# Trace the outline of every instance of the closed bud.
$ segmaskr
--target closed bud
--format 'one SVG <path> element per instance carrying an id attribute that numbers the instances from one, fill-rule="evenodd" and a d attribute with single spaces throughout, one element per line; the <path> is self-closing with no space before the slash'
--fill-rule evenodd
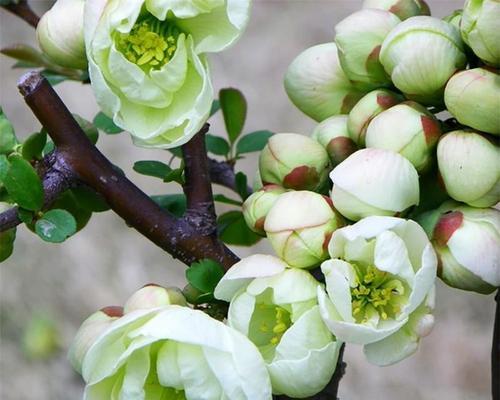
<path id="1" fill-rule="evenodd" d="M 387 86 L 391 84 L 390 78 L 379 61 L 379 55 L 382 43 L 388 34 L 401 20 L 391 12 L 377 9 L 364 9 L 350 15 L 335 26 L 335 42 L 337 46 L 340 63 L 344 72 L 348 76 L 351 81 L 362 84 L 368 88 L 373 88 L 383 86 Z"/>
<path id="2" fill-rule="evenodd" d="M 453 199 L 463 202 L 475 207 L 489 207 L 495 205 L 500 199 L 500 148 L 478 133 L 463 131 L 454 131 L 443 136 L 438 145 L 437 152 L 437 158 L 439 170 L 447 192 Z"/>
<path id="3" fill-rule="evenodd" d="M 87 69 L 87 60 L 85 50 L 83 23 L 84 8 L 85 0 L 57 0 L 51 9 L 43 15 L 38 24 L 36 32 L 38 41 L 41 48 L 44 53 L 52 62 L 63 67 L 79 69 Z"/>
<path id="4" fill-rule="evenodd" d="M 440 207 L 438 211 L 440 215 L 433 230 L 432 237 L 433 244 L 440 260 L 438 274 L 444 282 L 453 287 L 485 294 L 493 292 L 500 284 L 500 211 L 492 208 L 488 209 L 479 209 L 456 203 L 449 202 Z"/>
<path id="5" fill-rule="evenodd" d="M 338 58 L 337 47 L 334 43 L 324 43 L 307 49 L 297 56 L 288 68 L 285 77 L 285 89 L 290 99 L 298 109 L 310 117 L 319 122 L 331 116 L 341 114 L 347 114 L 357 102 L 365 93 L 354 86 L 342 69 Z"/>
<path id="6" fill-rule="evenodd" d="M 334 167 L 344 160 L 351 154 L 357 150 L 357 146 L 350 137 L 347 127 L 347 121 L 348 117 L 345 115 L 339 115 L 328 118 L 317 125 L 313 132 L 311 137 L 314 139 L 324 147 L 329 155 L 332 166 Z"/>
<path id="7" fill-rule="evenodd" d="M 267 214 L 280 195 L 286 192 L 286 190 L 280 186 L 271 184 L 263 187 L 263 188 L 249 196 L 245 201 L 243 205 L 243 216 L 249 228 L 258 234 L 265 235 L 264 225 Z"/>
<path id="8" fill-rule="evenodd" d="M 399 154 L 389 150 L 372 148 L 357 151 L 334 169 L 330 175 L 333 185 L 331 196 L 336 209 L 344 216 L 352 220 L 356 221 L 368 216 L 376 215 L 385 216 L 398 216 L 410 207 L 419 203 L 419 181 L 417 172 L 411 163 L 405 158 Z"/>
<path id="9" fill-rule="evenodd" d="M 430 15 L 430 10 L 428 4 L 423 0 L 365 0 L 363 4 L 363 8 L 370 8 L 386 10 L 398 16 L 402 20 L 415 16 L 424 15 Z"/>
<path id="10" fill-rule="evenodd" d="M 500 75 L 483 68 L 476 68 L 456 73 L 448 82 L 445 89 L 444 99 L 448 110 L 461 124 L 469 126 L 475 129 L 497 135 L 500 135 L 500 113 L 498 112 L 500 104 Z"/>
<path id="11" fill-rule="evenodd" d="M 88 350 L 99 336 L 115 321 L 123 315 L 123 307 L 110 306 L 96 312 L 87 318 L 80 327 L 69 349 L 68 358 L 75 371 L 81 374 L 82 362 Z"/>
<path id="12" fill-rule="evenodd" d="M 283 194 L 277 200 L 267 215 L 264 227 L 268 238 L 277 255 L 292 267 L 303 268 L 312 268 L 328 257 L 327 248 L 332 232 L 343 225 L 343 220 L 332 206 L 329 198 L 313 192 L 305 191 L 296 191 Z"/>
<path id="13" fill-rule="evenodd" d="M 380 56 L 380 60 L 385 69 L 390 75 L 395 86 L 411 99 L 427 105 L 441 105 L 445 85 L 450 77 L 458 70 L 465 68 L 467 62 L 460 33 L 456 27 L 449 23 L 439 19 L 424 16 L 410 18 L 400 24 L 388 34 L 382 45 Z"/>
<path id="14" fill-rule="evenodd" d="M 347 124 L 350 137 L 360 146 L 365 146 L 365 140 L 366 130 L 371 120 L 377 115 L 383 111 L 403 101 L 405 99 L 400 95 L 385 89 L 381 89 L 372 91 L 363 97 L 353 108 L 349 114 Z"/>
<path id="15" fill-rule="evenodd" d="M 499 27 L 500 13 L 500 2 L 497 0 L 467 0 L 464 7 L 463 14 L 460 26 L 462 37 L 471 48 L 476 55 L 488 64 L 493 66 L 500 67 L 500 31 Z"/>
<path id="16" fill-rule="evenodd" d="M 325 183 L 328 176 L 329 164 L 328 155 L 325 149 L 318 143 L 314 140 L 303 135 L 291 133 L 281 133 L 272 136 L 260 154 L 259 163 L 260 174 L 264 185 L 269 184 L 276 184 L 288 189 L 301 190 L 319 190 Z"/>
<path id="17" fill-rule="evenodd" d="M 397 152 L 409 160 L 414 166 L 418 172 L 422 172 L 429 167 L 433 159 L 434 150 L 441 132 L 440 123 L 426 108 L 414 102 L 409 101 L 397 105 L 381 113 L 372 120 L 367 128 L 366 137 L 366 147 L 377 148 L 391 150 Z"/>
<path id="18" fill-rule="evenodd" d="M 453 25 L 458 29 L 460 29 L 460 23 L 462 18 L 463 10 L 459 9 L 460 10 L 455 10 L 454 12 L 447 16 L 443 18 L 443 20 Z"/>
<path id="19" fill-rule="evenodd" d="M 173 304 L 186 306 L 186 300 L 179 288 L 172 287 L 166 288 L 153 284 L 148 284 L 137 291 L 127 300 L 124 306 L 124 313 L 126 314 L 136 310 L 155 308 Z"/>

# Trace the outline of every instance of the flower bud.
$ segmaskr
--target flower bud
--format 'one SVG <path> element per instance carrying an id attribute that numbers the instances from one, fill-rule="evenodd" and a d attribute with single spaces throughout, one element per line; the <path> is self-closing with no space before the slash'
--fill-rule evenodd
<path id="1" fill-rule="evenodd" d="M 365 0 L 363 4 L 363 8 L 370 8 L 386 10 L 398 16 L 402 20 L 415 16 L 424 15 L 430 15 L 430 10 L 428 4 L 423 0 Z"/>
<path id="2" fill-rule="evenodd" d="M 427 105 L 441 105 L 444 88 L 449 78 L 458 70 L 464 68 L 467 62 L 462 41 L 458 29 L 451 24 L 436 18 L 420 16 L 410 18 L 400 24 L 392 30 L 383 42 L 380 54 L 380 60 L 385 69 L 390 75 L 395 86 L 411 99 Z"/>
<path id="3" fill-rule="evenodd" d="M 441 134 L 440 122 L 424 107 L 412 101 L 408 101 L 394 106 L 378 115 L 372 120 L 368 126 L 366 134 L 366 147 L 386 149 L 397 152 L 408 159 L 414 166 L 418 172 L 422 172 L 428 168 L 432 161 L 433 151 Z"/>
<path id="4" fill-rule="evenodd" d="M 333 185 L 331 196 L 335 208 L 344 216 L 355 221 L 371 215 L 392 216 L 399 215 L 410 207 L 419 203 L 419 181 L 417 172 L 413 166 L 407 159 L 395 152 L 383 149 L 363 149 L 354 153 L 332 171 L 330 175 Z"/>
<path id="5" fill-rule="evenodd" d="M 493 209 L 478 209 L 456 203 L 448 202 L 438 209 L 440 216 L 435 225 L 432 235 L 433 244 L 440 260 L 438 274 L 442 280 L 450 286 L 461 289 L 487 294 L 493 292 L 500 284 L 500 211 Z"/>
<path id="6" fill-rule="evenodd" d="M 127 300 L 124 306 L 124 313 L 126 314 L 136 310 L 155 308 L 167 305 L 174 304 L 185 306 L 187 302 L 179 288 L 172 287 L 166 288 L 153 284 L 148 284 L 137 291 Z"/>
<path id="7" fill-rule="evenodd" d="M 313 132 L 311 137 L 314 139 L 324 147 L 329 155 L 332 166 L 334 167 L 344 160 L 351 154 L 357 150 L 357 146 L 350 137 L 347 127 L 347 121 L 348 117 L 345 115 L 339 115 L 328 118 L 317 125 Z"/>
<path id="8" fill-rule="evenodd" d="M 327 180 L 329 165 L 328 155 L 325 149 L 321 145 L 311 138 L 299 134 L 289 133 L 281 133 L 272 136 L 260 154 L 259 163 L 260 174 L 264 185 L 272 183 L 279 185 L 285 188 L 299 190 L 317 190 L 321 188 Z"/>
<path id="9" fill-rule="evenodd" d="M 95 341 L 112 323 L 123 315 L 123 307 L 111 306 L 102 309 L 89 316 L 81 325 L 70 347 L 68 354 L 68 358 L 75 371 L 81 374 L 81 371 L 83 360 L 88 350 Z"/>
<path id="10" fill-rule="evenodd" d="M 388 34 L 401 20 L 391 12 L 382 10 L 372 9 L 364 9 L 350 15 L 335 26 L 335 40 L 338 50 L 339 60 L 343 70 L 350 80 L 357 83 L 360 83 L 368 88 L 373 88 L 383 86 L 387 86 L 391 84 L 390 78 L 379 61 L 379 54 L 382 43 Z"/>
<path id="11" fill-rule="evenodd" d="M 263 188 L 249 196 L 245 201 L 242 209 L 244 218 L 249 228 L 258 234 L 265 235 L 264 225 L 267 214 L 280 195 L 286 192 L 286 190 L 280 186 L 272 184 L 263 187 Z"/>
<path id="12" fill-rule="evenodd" d="M 488 64 L 493 66 L 500 67 L 500 30 L 498 25 L 500 17 L 500 2 L 497 0 L 468 0 L 465 4 L 460 27 L 463 40 L 468 44 L 476 55 Z"/>
<path id="13" fill-rule="evenodd" d="M 500 135 L 500 115 L 499 111 L 500 103 L 500 75 L 483 68 L 476 68 L 456 73 L 448 82 L 445 89 L 444 99 L 448 110 L 461 124 L 469 126 L 475 129 L 497 135 Z"/>
<path id="14" fill-rule="evenodd" d="M 400 95 L 385 89 L 381 89 L 379 90 L 374 90 L 363 97 L 353 108 L 349 114 L 347 124 L 350 137 L 360 146 L 365 146 L 365 140 L 366 130 L 371 120 L 377 115 L 383 111 L 399 103 L 405 99 Z"/>
<path id="15" fill-rule="evenodd" d="M 437 152 L 437 158 L 439 170 L 447 192 L 453 199 L 463 202 L 475 207 L 489 207 L 495 205 L 500 199 L 500 149 L 486 138 L 474 132 L 454 131 L 443 136 L 438 145 Z"/>
<path id="16" fill-rule="evenodd" d="M 297 56 L 288 68 L 285 77 L 285 89 L 290 99 L 296 107 L 310 117 L 319 122 L 331 116 L 348 113 L 365 92 L 361 91 L 355 87 L 343 71 L 339 62 L 337 51 L 337 46 L 333 43 L 324 43 L 307 49 Z"/>
<path id="17" fill-rule="evenodd" d="M 53 62 L 58 65 L 65 67 L 79 69 L 87 69 L 87 60 L 85 51 L 84 34 L 83 28 L 84 0 L 57 0 L 51 9 L 43 15 L 38 24 L 36 31 L 39 44 L 45 55 Z"/>
<path id="18" fill-rule="evenodd" d="M 275 203 L 267 215 L 264 227 L 268 238 L 277 255 L 292 267 L 303 268 L 309 268 L 317 265 L 328 257 L 327 248 L 332 232 L 343 225 L 343 220 L 332 206 L 329 198 L 313 192 L 305 191 L 295 191 L 282 194 Z"/>
<path id="19" fill-rule="evenodd" d="M 447 16 L 443 18 L 443 20 L 453 25 L 457 28 L 460 29 L 460 23 L 462 18 L 463 10 L 459 9 L 460 10 L 455 10 L 454 12 Z"/>

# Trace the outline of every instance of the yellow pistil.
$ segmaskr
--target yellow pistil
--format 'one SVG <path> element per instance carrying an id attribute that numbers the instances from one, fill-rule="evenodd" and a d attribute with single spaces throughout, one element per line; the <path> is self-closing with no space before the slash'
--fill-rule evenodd
<path id="1" fill-rule="evenodd" d="M 290 316 L 288 311 L 281 307 L 277 306 L 270 306 L 263 304 L 259 304 L 257 308 L 261 310 L 266 310 L 272 309 L 274 314 L 272 320 L 268 319 L 267 321 L 260 324 L 259 329 L 262 333 L 269 334 L 268 339 L 268 343 L 273 345 L 277 345 L 281 339 L 284 334 L 291 324 Z"/>
<path id="2" fill-rule="evenodd" d="M 357 275 L 357 285 L 351 289 L 352 307 L 352 312 L 354 317 L 358 323 L 366 323 L 370 317 L 370 310 L 375 310 L 383 320 L 394 317 L 400 310 L 400 305 L 401 297 L 405 291 L 403 283 L 398 279 L 386 272 L 379 270 L 373 266 L 368 266 L 364 271 L 361 267 L 354 265 Z"/>
<path id="3" fill-rule="evenodd" d="M 117 47 L 129 61 L 139 66 L 147 72 L 152 69 L 159 69 L 171 60 L 177 48 L 177 39 L 179 35 L 179 30 L 168 21 L 161 21 L 151 16 L 149 16 L 137 22 L 129 33 L 117 33 L 116 39 Z"/>

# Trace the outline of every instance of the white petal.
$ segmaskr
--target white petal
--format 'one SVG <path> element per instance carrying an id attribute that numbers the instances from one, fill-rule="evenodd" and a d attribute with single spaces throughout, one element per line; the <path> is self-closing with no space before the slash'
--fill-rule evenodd
<path id="1" fill-rule="evenodd" d="M 352 267 L 349 263 L 338 259 L 325 261 L 321 266 L 321 270 L 325 276 L 326 288 L 330 299 L 343 320 L 346 321 L 353 322 L 351 288 L 356 285 L 356 274 Z"/>
<path id="2" fill-rule="evenodd" d="M 414 273 L 413 268 L 408 257 L 408 252 L 402 239 L 397 236 L 393 231 L 384 231 L 377 236 L 375 247 L 374 261 L 377 269 L 388 272 L 402 278 L 412 287 L 413 285 Z"/>

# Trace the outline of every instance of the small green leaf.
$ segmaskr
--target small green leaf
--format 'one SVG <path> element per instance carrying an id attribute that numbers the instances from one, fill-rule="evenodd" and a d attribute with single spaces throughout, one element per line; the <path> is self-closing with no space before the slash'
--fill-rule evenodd
<path id="1" fill-rule="evenodd" d="M 31 229 L 32 229 L 32 225 L 35 217 L 33 212 L 22 208 L 18 208 L 18 215 L 20 220 L 24 223 Z"/>
<path id="2" fill-rule="evenodd" d="M 182 158 L 182 151 L 181 147 L 174 147 L 176 148 L 172 148 L 168 149 L 169 152 L 176 157 L 181 158 Z"/>
<path id="3" fill-rule="evenodd" d="M 210 112 L 209 117 L 211 117 L 220 110 L 220 104 L 219 100 L 215 99 L 216 100 L 213 100 Z"/>
<path id="4" fill-rule="evenodd" d="M 16 228 L 14 228 L 0 233 L 0 263 L 4 261 L 11 256 L 14 248 L 14 243 L 16 236 Z"/>
<path id="5" fill-rule="evenodd" d="M 207 147 L 207 151 L 214 154 L 223 156 L 227 156 L 230 150 L 230 146 L 228 142 L 224 138 L 216 136 L 210 134 L 206 134 L 205 139 L 206 145 Z"/>
<path id="6" fill-rule="evenodd" d="M 151 196 L 151 199 L 157 203 L 160 207 L 165 209 L 175 216 L 180 217 L 185 214 L 186 206 L 186 198 L 184 194 L 173 194 L 171 195 L 159 195 Z"/>
<path id="7" fill-rule="evenodd" d="M 250 195 L 247 182 L 248 182 L 247 176 L 242 172 L 238 172 L 235 176 L 235 182 L 237 191 L 241 198 L 244 200 Z"/>
<path id="8" fill-rule="evenodd" d="M 43 129 L 41 132 L 34 133 L 26 139 L 22 146 L 22 157 L 28 161 L 36 159 L 41 159 L 43 150 L 46 144 L 47 139 L 47 135 Z"/>
<path id="9" fill-rule="evenodd" d="M 236 146 L 236 150 L 237 154 L 241 154 L 255 152 L 260 151 L 264 148 L 267 143 L 269 138 L 274 134 L 266 129 L 261 131 L 257 131 L 244 135 L 238 142 Z"/>
<path id="10" fill-rule="evenodd" d="M 224 270 L 220 264 L 210 259 L 206 259 L 193 263 L 186 271 L 186 276 L 187 280 L 192 286 L 200 291 L 205 295 L 208 294 L 212 294 L 218 283 L 224 274 Z"/>
<path id="11" fill-rule="evenodd" d="M 135 162 L 133 168 L 137 173 L 158 178 L 163 179 L 172 171 L 172 168 L 165 164 L 159 161 L 149 160 L 145 160 L 143 161 L 139 161 Z"/>
<path id="12" fill-rule="evenodd" d="M 214 201 L 226 204 L 234 205 L 238 206 L 242 206 L 243 203 L 240 201 L 234 200 L 225 196 L 221 194 L 217 194 L 213 196 L 214 200 Z"/>
<path id="13" fill-rule="evenodd" d="M 239 90 L 230 88 L 220 90 L 219 97 L 220 104 L 226 128 L 230 142 L 234 143 L 242 131 L 246 119 L 247 107 L 246 101 L 243 95 Z"/>
<path id="14" fill-rule="evenodd" d="M 42 71 L 41 72 L 41 73 L 46 79 L 51 86 L 55 86 L 58 84 L 71 79 L 69 76 L 65 75 L 46 69 Z"/>
<path id="15" fill-rule="evenodd" d="M 1 107 L 0 108 L 0 154 L 8 154 L 12 152 L 14 148 L 18 143 L 15 135 L 13 126 L 12 125 L 5 115 Z"/>
<path id="16" fill-rule="evenodd" d="M 28 161 L 24 160 L 20 155 L 12 154 L 9 158 L 10 166 L 7 175 L 4 179 L 4 186 L 14 202 L 18 204 L 19 206 L 32 211 L 37 211 L 43 206 L 44 194 L 41 181 L 36 172 Z"/>
<path id="17" fill-rule="evenodd" d="M 0 154 L 0 187 L 1 187 L 6 176 L 8 172 L 10 165 L 8 161 L 6 156 L 2 154 L 1 156 Z"/>
<path id="18" fill-rule="evenodd" d="M 184 184 L 184 176 L 183 174 L 184 170 L 183 166 L 180 167 L 176 169 L 173 169 L 167 174 L 163 180 L 165 182 L 176 182 L 180 184 Z"/>
<path id="19" fill-rule="evenodd" d="M 28 45 L 22 44 L 18 44 L 5 48 L 1 48 L 0 53 L 1 53 L 7 56 L 36 67 L 44 66 L 48 61 L 43 54 L 43 53 Z"/>
<path id="20" fill-rule="evenodd" d="M 75 233 L 77 228 L 77 224 L 75 219 L 68 211 L 60 209 L 54 209 L 45 213 L 35 224 L 35 231 L 39 237 L 48 242 L 57 243 L 62 242 Z"/>
<path id="21" fill-rule="evenodd" d="M 55 147 L 54 143 L 50 140 L 48 140 L 42 152 L 44 156 L 51 152 L 55 149 Z"/>
<path id="22" fill-rule="evenodd" d="M 98 129 L 95 127 L 93 123 L 80 116 L 76 114 L 72 114 L 75 119 L 81 128 L 89 139 L 94 145 L 97 143 L 99 135 Z"/>
<path id="23" fill-rule="evenodd" d="M 108 134 L 117 134 L 123 132 L 123 129 L 122 129 L 114 124 L 113 120 L 100 111 L 94 118 L 93 121 L 94 126 Z"/>
<path id="24" fill-rule="evenodd" d="M 79 231 L 85 227 L 90 219 L 92 214 L 92 212 L 82 206 L 79 202 L 79 200 L 71 190 L 67 190 L 57 198 L 57 199 L 51 206 L 51 208 L 56 209 L 60 209 L 68 211 L 74 218 L 77 226 L 75 231 Z"/>
<path id="25" fill-rule="evenodd" d="M 93 190 L 84 186 L 80 186 L 71 190 L 77 200 L 79 206 L 91 212 L 101 212 L 109 210 L 110 208 L 109 206 L 101 195 Z"/>
<path id="26" fill-rule="evenodd" d="M 259 241 L 262 237 L 256 234 L 249 229 L 245 221 L 241 211 L 230 211 L 218 217 L 218 229 L 221 240 L 225 243 L 230 245 L 251 246 Z"/>

